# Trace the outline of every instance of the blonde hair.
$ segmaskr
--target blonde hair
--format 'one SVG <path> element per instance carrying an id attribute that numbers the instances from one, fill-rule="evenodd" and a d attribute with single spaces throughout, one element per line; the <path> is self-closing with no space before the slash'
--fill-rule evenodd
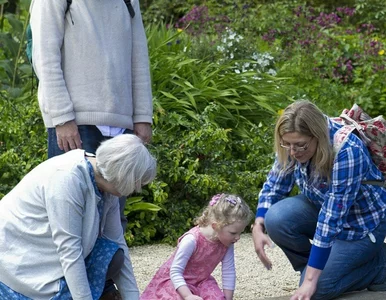
<path id="1" fill-rule="evenodd" d="M 127 196 L 131 194 L 135 191 L 140 192 L 142 186 L 148 184 L 155 178 L 156 172 L 156 161 L 145 146 L 140 138 L 132 134 L 122 134 L 110 139 L 103 141 L 96 151 L 96 159 L 97 171 L 107 182 L 111 183 L 122 196 Z"/>
<path id="2" fill-rule="evenodd" d="M 207 207 L 205 207 L 201 215 L 195 219 L 195 225 L 199 225 L 200 227 L 204 227 L 209 225 L 213 222 L 217 223 L 220 229 L 235 222 L 245 222 L 245 225 L 249 223 L 253 217 L 253 214 L 248 205 L 242 198 L 236 195 L 221 193 L 223 194 L 218 194 L 212 197 Z"/>
<path id="3" fill-rule="evenodd" d="M 290 156 L 287 150 L 280 146 L 283 134 L 295 132 L 314 138 L 317 142 L 316 150 L 311 160 L 313 171 L 312 175 L 315 179 L 318 177 L 326 178 L 329 182 L 331 178 L 332 166 L 334 158 L 333 148 L 330 142 L 328 125 L 326 117 L 316 105 L 307 100 L 300 100 L 294 102 L 285 109 L 283 113 L 278 119 L 275 128 L 274 143 L 275 149 L 279 163 L 285 171 L 290 170 L 295 164 L 295 159 Z"/>

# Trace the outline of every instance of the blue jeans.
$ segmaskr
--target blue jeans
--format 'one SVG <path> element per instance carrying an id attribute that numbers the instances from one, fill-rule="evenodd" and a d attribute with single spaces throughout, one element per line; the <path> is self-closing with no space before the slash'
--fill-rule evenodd
<path id="1" fill-rule="evenodd" d="M 379 226 L 372 232 L 377 241 L 373 243 L 368 236 L 362 240 L 352 241 L 335 240 L 328 261 L 319 279 L 316 291 L 312 299 L 332 299 L 346 292 L 357 291 L 365 289 L 371 285 L 383 283 L 386 279 L 386 252 L 383 248 L 386 231 L 386 220 L 384 218 Z M 303 282 L 311 247 L 311 241 L 315 232 L 319 210 L 303 195 L 294 196 L 282 200 L 273 205 L 268 211 L 265 217 L 265 223 L 266 229 L 270 237 L 284 252 L 295 270 L 301 272 L 300 286 Z"/>
<path id="2" fill-rule="evenodd" d="M 87 152 L 95 154 L 96 150 L 99 146 L 102 141 L 112 138 L 103 136 L 97 127 L 93 125 L 79 125 L 78 129 L 82 143 L 83 149 Z M 48 158 L 50 158 L 64 153 L 64 151 L 59 148 L 57 142 L 56 128 L 48 128 Z M 122 197 L 119 199 L 121 216 L 121 222 L 124 233 L 126 231 L 127 219 L 124 213 L 125 203 L 127 197 Z M 124 130 L 124 134 L 133 134 L 133 131 L 129 129 Z"/>

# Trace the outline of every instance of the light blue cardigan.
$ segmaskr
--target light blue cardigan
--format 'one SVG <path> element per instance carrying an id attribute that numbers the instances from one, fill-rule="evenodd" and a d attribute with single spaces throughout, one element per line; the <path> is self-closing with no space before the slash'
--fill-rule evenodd
<path id="1" fill-rule="evenodd" d="M 0 281 L 16 291 L 33 299 L 50 299 L 59 291 L 59 280 L 64 276 L 74 299 L 92 299 L 88 283 L 84 260 L 91 251 L 99 234 L 104 237 L 117 243 L 125 252 L 125 262 L 118 277 L 114 279 L 124 299 L 139 299 L 139 294 L 120 220 L 118 197 L 106 194 L 103 214 L 101 223 L 96 204 L 101 200 L 96 194 L 91 180 L 83 150 L 74 150 L 45 161 L 27 174 L 17 186 L 0 201 Z"/>

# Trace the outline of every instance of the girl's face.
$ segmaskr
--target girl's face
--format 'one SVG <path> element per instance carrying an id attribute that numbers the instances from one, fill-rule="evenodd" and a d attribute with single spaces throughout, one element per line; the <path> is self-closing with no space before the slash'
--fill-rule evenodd
<path id="1" fill-rule="evenodd" d="M 287 149 L 289 155 L 299 162 L 304 163 L 308 161 L 312 158 L 316 151 L 317 143 L 317 139 L 314 137 L 312 137 L 295 132 L 290 132 L 292 133 L 287 133 L 282 136 L 281 147 Z"/>
<path id="2" fill-rule="evenodd" d="M 241 233 L 243 232 L 247 224 L 244 222 L 242 222 L 237 221 L 221 228 L 217 228 L 217 223 L 213 224 L 214 230 L 216 231 L 218 240 L 225 246 L 228 247 L 232 244 L 236 243 L 240 238 Z"/>

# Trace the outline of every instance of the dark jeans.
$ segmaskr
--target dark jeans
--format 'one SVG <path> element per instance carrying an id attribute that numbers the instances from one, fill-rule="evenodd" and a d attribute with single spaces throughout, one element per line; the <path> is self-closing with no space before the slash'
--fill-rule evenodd
<path id="1" fill-rule="evenodd" d="M 79 125 L 78 129 L 82 143 L 83 149 L 87 152 L 95 154 L 96 150 L 99 146 L 102 141 L 112 138 L 103 136 L 97 127 L 93 125 Z M 57 142 L 56 128 L 48 128 L 48 158 L 50 158 L 64 153 L 64 151 L 59 148 Z M 121 222 L 124 233 L 126 230 L 127 223 L 127 219 L 124 213 L 125 203 L 127 197 L 122 197 L 119 199 L 121 216 Z M 133 130 L 126 129 L 123 134 L 133 134 Z"/>
<path id="2" fill-rule="evenodd" d="M 379 225 L 373 232 L 375 242 L 372 242 L 368 236 L 360 240 L 349 241 L 336 239 L 334 243 L 327 263 L 318 281 L 317 289 L 312 299 L 333 299 L 346 292 L 357 291 L 365 289 L 371 285 L 383 283 L 386 278 L 386 253 L 383 249 L 386 230 L 386 219 L 383 219 Z M 303 281 L 311 247 L 310 239 L 314 236 L 319 211 L 304 195 L 297 195 L 297 196 L 286 198 L 274 204 L 268 211 L 265 217 L 265 226 L 270 237 L 284 252 L 295 270 L 301 272 L 300 285 Z"/>

